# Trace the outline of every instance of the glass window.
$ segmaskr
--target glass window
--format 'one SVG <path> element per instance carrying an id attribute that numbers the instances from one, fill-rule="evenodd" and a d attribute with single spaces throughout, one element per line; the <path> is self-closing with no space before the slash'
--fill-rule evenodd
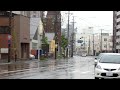
<path id="1" fill-rule="evenodd" d="M 120 64 L 120 55 L 105 55 L 102 57 L 101 58 L 100 62 L 103 63 L 113 63 Z"/>
<path id="2" fill-rule="evenodd" d="M 32 49 L 37 49 L 37 43 L 32 43 Z"/>
<path id="3" fill-rule="evenodd" d="M 107 38 L 104 38 L 104 41 L 107 41 Z"/>
<path id="4" fill-rule="evenodd" d="M 108 46 L 104 45 L 104 49 L 105 48 Z"/>

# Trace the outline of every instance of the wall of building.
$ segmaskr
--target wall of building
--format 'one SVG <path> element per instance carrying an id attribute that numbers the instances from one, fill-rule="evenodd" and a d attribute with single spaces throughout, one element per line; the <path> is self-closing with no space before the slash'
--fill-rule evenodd
<path id="1" fill-rule="evenodd" d="M 0 49 L 3 48 L 9 49 L 8 48 L 8 34 L 0 34 Z M 5 16 L 0 16 L 0 26 L 9 26 L 9 18 Z M 8 53 L 2 53 L 1 55 L 1 59 L 7 59 L 8 57 Z M 11 24 L 13 27 L 13 20 L 12 18 Z M 11 31 L 12 33 L 12 30 Z M 12 43 L 11 42 L 11 44 L 12 44 Z"/>
<path id="2" fill-rule="evenodd" d="M 113 40 L 113 46 L 114 52 L 119 53 L 120 51 L 120 11 L 114 11 L 113 14 L 113 37 L 114 35 Z"/>
<path id="3" fill-rule="evenodd" d="M 27 52 L 26 56 L 27 55 L 26 59 L 29 58 L 29 54 L 30 52 L 29 48 L 30 38 L 30 21 L 28 17 L 25 17 L 20 15 L 16 15 L 14 21 L 15 24 L 14 27 L 16 31 L 16 34 L 17 38 L 16 36 L 18 43 L 17 42 L 18 54 L 18 58 L 22 59 L 20 58 L 22 58 L 22 53 L 24 52 L 21 51 L 23 47 L 20 45 L 25 44 L 27 45 L 25 47 L 27 48 L 26 51 L 27 49 L 26 54 Z"/>

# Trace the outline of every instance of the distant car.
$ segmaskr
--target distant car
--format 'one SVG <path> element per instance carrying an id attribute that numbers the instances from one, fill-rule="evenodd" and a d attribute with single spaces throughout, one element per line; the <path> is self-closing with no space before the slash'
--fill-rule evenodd
<path id="1" fill-rule="evenodd" d="M 84 53 L 80 56 L 85 57 L 88 55 L 85 53 Z"/>
<path id="2" fill-rule="evenodd" d="M 31 54 L 30 55 L 30 59 L 35 59 L 35 56 Z"/>
<path id="3" fill-rule="evenodd" d="M 100 58 L 98 60 L 97 64 L 95 68 L 95 79 L 104 78 L 120 78 L 120 54 L 118 53 L 104 53 L 104 55 Z"/>

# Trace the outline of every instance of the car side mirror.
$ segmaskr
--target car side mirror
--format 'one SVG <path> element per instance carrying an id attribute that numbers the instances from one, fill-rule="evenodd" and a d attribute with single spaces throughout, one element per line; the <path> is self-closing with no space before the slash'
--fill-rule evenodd
<path id="1" fill-rule="evenodd" d="M 96 60 L 94 60 L 94 65 L 96 66 L 98 61 Z"/>

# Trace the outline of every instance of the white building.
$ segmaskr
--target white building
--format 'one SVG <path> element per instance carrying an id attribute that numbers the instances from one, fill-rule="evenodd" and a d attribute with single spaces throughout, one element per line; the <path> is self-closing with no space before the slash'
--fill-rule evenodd
<path id="1" fill-rule="evenodd" d="M 112 35 L 111 35 L 108 33 L 102 33 L 102 51 L 105 52 L 111 52 L 112 50 L 113 43 L 112 42 Z"/>
<path id="2" fill-rule="evenodd" d="M 83 33 L 80 34 L 80 40 L 84 41 L 81 43 L 79 43 L 80 49 L 82 54 L 82 51 L 86 51 L 88 55 L 95 55 L 100 52 L 101 52 L 101 45 L 102 47 L 102 52 L 112 52 L 112 47 L 113 45 L 112 40 L 112 36 L 108 33 L 102 33 L 102 43 L 101 40 L 101 34 L 99 33 L 93 33 L 93 28 L 86 28 L 88 29 L 83 29 Z"/>

